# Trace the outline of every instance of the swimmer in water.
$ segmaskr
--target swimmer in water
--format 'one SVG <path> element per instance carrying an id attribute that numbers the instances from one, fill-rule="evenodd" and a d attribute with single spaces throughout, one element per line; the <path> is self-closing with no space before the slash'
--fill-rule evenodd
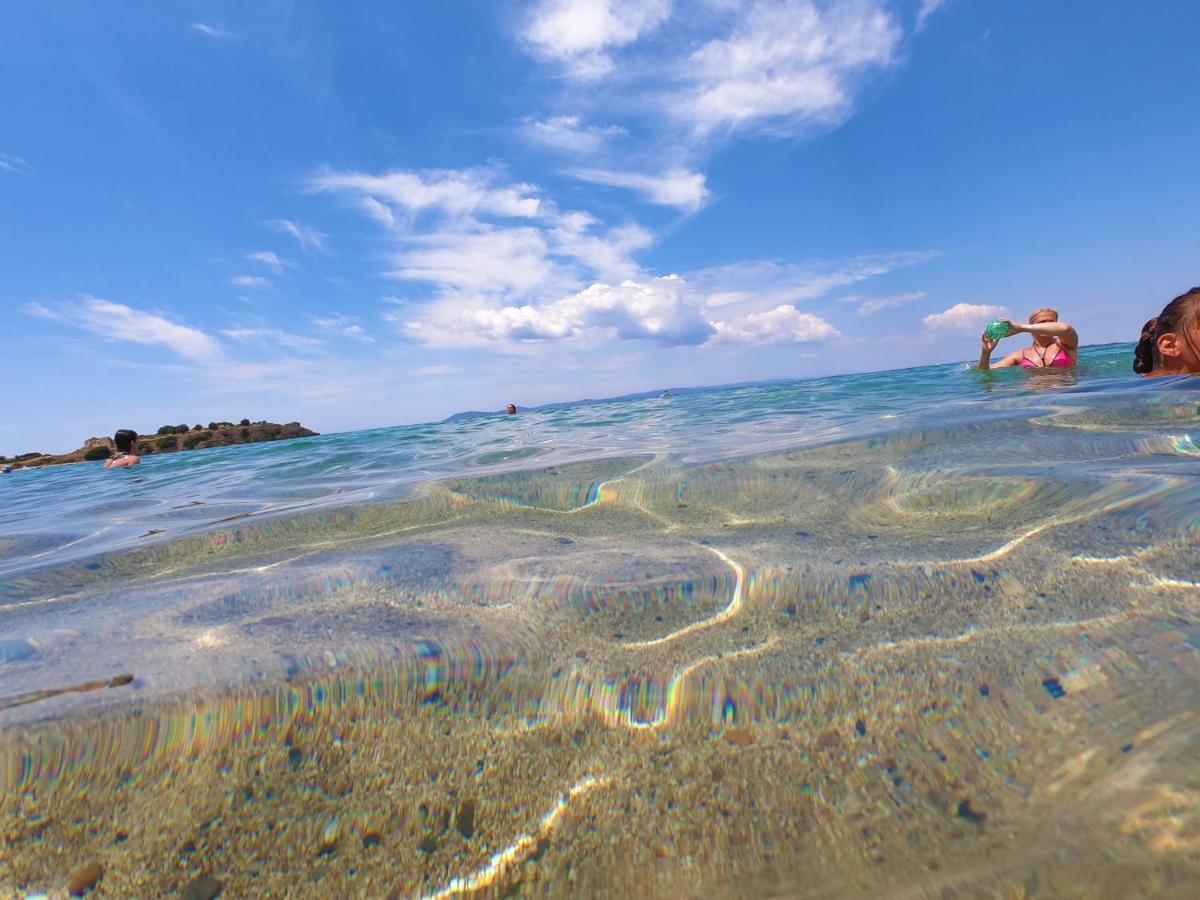
<path id="1" fill-rule="evenodd" d="M 996 363 L 992 363 L 990 357 L 999 341 L 990 337 L 986 332 L 982 336 L 982 348 L 979 363 L 979 370 L 1016 366 L 1029 369 L 1056 368 L 1068 368 L 1076 365 L 1078 358 L 1078 336 L 1072 325 L 1058 321 L 1058 311 L 1048 308 L 1037 309 L 1030 317 L 1028 325 L 1019 325 L 1007 319 L 999 319 L 1010 327 L 1010 334 L 1027 333 L 1033 336 L 1032 346 L 1015 351 Z"/>
<path id="2" fill-rule="evenodd" d="M 119 429 L 114 436 L 114 443 L 118 452 L 105 462 L 105 468 L 129 467 L 140 463 L 140 457 L 136 452 L 138 440 L 138 436 L 135 431 L 128 429 Z"/>
<path id="3" fill-rule="evenodd" d="M 1150 320 L 1144 325 L 1135 353 L 1133 365 L 1134 372 L 1151 377 L 1200 373 L 1200 286 L 1172 300 L 1157 317 Z"/>
<path id="4" fill-rule="evenodd" d="M 506 408 L 507 415 L 515 415 L 517 412 L 517 408 L 515 404 L 509 403 Z"/>

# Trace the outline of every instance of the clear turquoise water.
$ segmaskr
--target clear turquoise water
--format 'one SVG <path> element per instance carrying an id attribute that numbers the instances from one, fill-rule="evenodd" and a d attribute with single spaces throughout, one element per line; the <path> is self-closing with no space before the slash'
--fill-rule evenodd
<path id="1" fill-rule="evenodd" d="M 180 888 L 188 878 L 216 868 L 234 893 L 285 892 L 292 871 L 333 893 L 421 895 L 468 882 L 510 892 L 536 883 L 553 895 L 919 896 L 1096 895 L 1118 884 L 1125 893 L 1190 896 L 1200 882 L 1200 379 L 1135 379 L 1129 346 L 1086 347 L 1078 372 L 980 372 L 956 364 L 855 376 L 687 390 L 284 442 L 150 457 L 125 472 L 87 464 L 18 472 L 0 479 L 0 769 L 18 854 L 0 865 L 0 888 L 52 889 L 63 847 L 106 859 L 108 887 L 130 894 Z M 217 815 L 200 860 L 164 859 L 196 826 L 180 805 L 191 790 L 237 777 L 238 802 Z M 176 810 L 113 847 L 59 807 L 134 808 Z M 287 821 L 316 842 L 331 815 L 360 830 L 363 843 L 293 859 Z M 366 820 L 379 814 L 391 822 L 389 854 L 370 856 Z M 477 836 L 457 836 L 451 822 L 468 794 L 481 811 Z M 296 743 L 325 748 L 310 776 L 292 753 Z M 20 838 L 30 818 L 57 823 Z"/>

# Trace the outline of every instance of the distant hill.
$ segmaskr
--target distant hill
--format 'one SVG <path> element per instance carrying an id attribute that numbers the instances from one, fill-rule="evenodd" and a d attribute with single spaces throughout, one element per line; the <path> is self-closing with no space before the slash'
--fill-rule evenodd
<path id="1" fill-rule="evenodd" d="M 319 434 L 302 426 L 297 422 L 281 424 L 243 419 L 240 423 L 213 422 L 205 426 L 162 426 L 155 434 L 140 435 L 138 452 L 142 456 L 240 444 L 247 444 L 314 436 Z M 66 454 L 25 453 L 12 458 L 0 457 L 0 464 L 20 468 L 90 461 L 100 461 L 106 459 L 116 451 L 111 437 L 94 437 L 86 440 L 81 448 Z"/>

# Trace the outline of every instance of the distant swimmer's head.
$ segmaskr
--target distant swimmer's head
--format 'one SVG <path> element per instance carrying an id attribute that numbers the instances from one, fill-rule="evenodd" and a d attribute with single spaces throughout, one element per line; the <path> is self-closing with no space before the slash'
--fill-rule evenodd
<path id="1" fill-rule="evenodd" d="M 117 453 L 106 461 L 105 468 L 111 468 L 126 467 L 138 464 L 141 458 L 137 455 L 138 436 L 135 431 L 128 429 L 120 429 L 115 434 L 113 440 Z"/>
<path id="2" fill-rule="evenodd" d="M 1200 288 L 1194 288 L 1172 300 L 1157 317 L 1150 320 L 1144 325 L 1135 351 L 1133 369 L 1136 373 L 1160 375 L 1169 374 L 1200 373 Z"/>
<path id="3" fill-rule="evenodd" d="M 515 404 L 509 403 L 506 408 L 507 415 L 515 415 L 517 412 L 517 408 Z"/>

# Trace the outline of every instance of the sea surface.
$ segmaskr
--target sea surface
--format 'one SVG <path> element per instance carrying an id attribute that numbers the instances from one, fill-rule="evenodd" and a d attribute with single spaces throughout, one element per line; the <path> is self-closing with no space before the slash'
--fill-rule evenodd
<path id="1" fill-rule="evenodd" d="M 964 364 L 826 378 L 668 391 L 299 440 L 151 456 L 129 471 L 82 463 L 0 475 L 0 897 L 91 889 L 99 896 L 211 896 L 1030 897 L 1200 896 L 1200 378 L 1136 379 L 1128 344 L 1084 348 L 1077 372 L 976 371 Z"/>

